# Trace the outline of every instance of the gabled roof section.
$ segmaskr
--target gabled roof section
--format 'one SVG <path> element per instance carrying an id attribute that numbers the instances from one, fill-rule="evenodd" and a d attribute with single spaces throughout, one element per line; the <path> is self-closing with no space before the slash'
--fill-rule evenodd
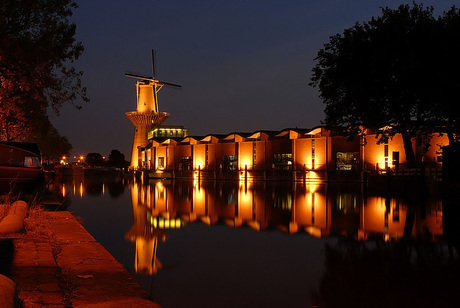
<path id="1" fill-rule="evenodd" d="M 271 137 L 270 136 L 274 134 L 274 132 L 270 131 L 271 132 L 265 131 L 258 131 L 246 138 L 249 140 L 257 140 L 262 141 L 267 140 Z"/>
<path id="2" fill-rule="evenodd" d="M 241 133 L 233 132 L 235 133 L 231 133 L 224 138 L 223 141 L 227 141 L 240 142 L 245 141 L 243 140 L 247 138 L 252 134 L 248 133 Z"/>
<path id="3" fill-rule="evenodd" d="M 288 128 L 283 130 L 278 134 L 273 137 L 280 138 L 297 139 L 302 138 L 307 131 L 310 131 L 306 129 L 302 129 L 294 128 L 296 129 L 290 128 Z"/>
<path id="4" fill-rule="evenodd" d="M 316 137 L 320 137 L 324 135 L 324 128 L 322 127 L 318 127 L 314 128 L 304 134 L 307 137 L 313 138 Z"/>
<path id="5" fill-rule="evenodd" d="M 193 145 L 198 143 L 200 139 L 204 138 L 202 137 L 190 137 L 190 136 L 185 138 L 179 143 L 184 144 L 188 144 Z"/>
<path id="6" fill-rule="evenodd" d="M 200 142 L 205 143 L 219 143 L 222 138 L 223 140 L 224 136 L 225 135 L 207 135 L 207 136 L 200 140 Z"/>
<path id="7" fill-rule="evenodd" d="M 162 142 L 163 145 L 174 145 L 178 143 L 178 141 L 173 138 L 169 138 Z"/>

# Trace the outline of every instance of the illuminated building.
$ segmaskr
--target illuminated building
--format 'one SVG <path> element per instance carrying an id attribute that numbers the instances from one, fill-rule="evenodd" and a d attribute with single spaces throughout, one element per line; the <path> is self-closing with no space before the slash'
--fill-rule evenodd
<path id="1" fill-rule="evenodd" d="M 366 136 L 362 141 L 361 155 L 363 163 L 363 169 L 371 171 L 383 171 L 388 169 L 396 171 L 406 168 L 407 161 L 402 136 L 397 134 L 391 138 L 388 138 L 387 142 L 377 143 L 377 132 L 372 130 L 366 130 Z M 424 146 L 417 144 L 416 140 L 412 138 L 412 147 L 415 154 L 417 166 L 427 168 L 436 168 L 440 169 L 442 166 L 442 147 L 449 145 L 447 133 L 442 135 L 436 133 L 431 135 L 430 146 L 428 149 L 424 149 Z"/>
<path id="2" fill-rule="evenodd" d="M 165 128 L 161 131 L 157 128 L 151 131 L 150 143 L 141 149 L 139 157 L 142 169 L 151 177 L 175 178 L 226 179 L 263 180 L 276 179 L 300 181 L 305 180 L 351 179 L 360 181 L 363 171 L 380 173 L 387 170 L 400 171 L 407 168 L 404 146 L 401 136 L 397 134 L 384 143 L 378 143 L 377 133 L 367 129 L 365 137 L 357 137 L 351 139 L 320 126 L 313 129 L 287 129 L 280 131 L 257 131 L 253 133 L 231 133 L 227 135 L 208 135 L 204 137 L 188 136 L 183 137 L 172 131 L 173 127 Z M 431 170 L 442 170 L 442 146 L 448 145 L 447 135 L 432 134 L 431 147 L 426 151 L 413 139 L 413 145 L 417 166 L 426 168 L 427 172 Z M 179 131 L 180 135 L 189 131 Z"/>
<path id="3" fill-rule="evenodd" d="M 231 133 L 227 135 L 208 135 L 204 137 L 188 136 L 184 138 L 178 137 L 156 137 L 151 133 L 150 144 L 142 149 L 140 157 L 143 168 L 152 177 L 185 177 L 206 179 L 207 178 L 243 179 L 247 180 L 279 178 L 301 180 L 325 178 L 327 170 L 335 170 L 337 166 L 337 159 L 335 153 L 344 153 L 352 157 L 359 156 L 359 139 L 348 141 L 346 137 L 336 135 L 321 127 L 313 129 L 287 129 L 280 131 L 259 131 L 252 133 Z M 340 161 L 340 166 L 350 171 L 358 171 L 357 161 Z"/>

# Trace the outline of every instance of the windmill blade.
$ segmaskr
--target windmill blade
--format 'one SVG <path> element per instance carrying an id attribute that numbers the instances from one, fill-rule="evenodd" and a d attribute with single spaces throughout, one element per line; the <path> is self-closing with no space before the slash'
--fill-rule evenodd
<path id="1" fill-rule="evenodd" d="M 161 84 L 169 86 L 177 87 L 181 88 L 183 86 L 176 84 L 167 82 L 159 81 L 155 81 L 159 84 Z"/>
<path id="2" fill-rule="evenodd" d="M 152 79 L 156 78 L 155 77 L 155 52 L 153 48 L 151 52 L 152 54 Z"/>
<path id="3" fill-rule="evenodd" d="M 149 80 L 154 81 L 153 77 L 137 74 L 125 72 L 125 76 L 133 78 L 141 79 L 145 80 Z"/>

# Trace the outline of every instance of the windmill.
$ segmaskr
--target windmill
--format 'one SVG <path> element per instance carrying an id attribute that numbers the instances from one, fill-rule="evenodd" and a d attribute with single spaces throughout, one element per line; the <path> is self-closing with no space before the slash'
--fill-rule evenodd
<path id="1" fill-rule="evenodd" d="M 127 112 L 126 115 L 135 126 L 135 131 L 131 159 L 131 167 L 138 168 L 139 164 L 138 147 L 145 147 L 149 144 L 148 137 L 148 133 L 152 126 L 156 125 L 157 126 L 162 124 L 171 114 L 164 112 L 159 112 L 158 101 L 158 93 L 164 86 L 181 87 L 180 85 L 162 81 L 155 79 L 155 53 L 152 49 L 152 76 L 148 76 L 130 73 L 125 72 L 125 76 L 139 79 L 136 83 L 137 111 Z"/>

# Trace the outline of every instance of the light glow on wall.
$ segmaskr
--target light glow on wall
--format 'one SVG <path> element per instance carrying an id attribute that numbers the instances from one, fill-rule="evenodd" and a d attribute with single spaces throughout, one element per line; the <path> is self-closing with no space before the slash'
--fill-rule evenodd
<path id="1" fill-rule="evenodd" d="M 382 171 L 385 170 L 386 170 L 385 166 L 386 160 L 389 168 L 393 168 L 393 165 L 391 161 L 387 159 L 389 158 L 387 156 L 386 158 L 383 154 L 379 156 L 378 155 L 377 162 L 378 166 L 378 170 Z"/>
<path id="2" fill-rule="evenodd" d="M 251 162 L 250 158 L 246 157 L 244 157 L 240 159 L 239 166 L 240 170 L 248 170 L 253 168 L 252 162 Z"/>
<path id="3" fill-rule="evenodd" d="M 249 181 L 252 181 L 252 178 L 250 176 L 250 171 L 247 170 L 247 168 L 240 171 L 239 172 L 239 184 L 240 186 Z"/>
<path id="4" fill-rule="evenodd" d="M 205 165 L 204 164 L 202 160 L 195 160 L 195 164 L 194 168 L 197 170 L 202 170 L 203 168 L 201 167 Z"/>

